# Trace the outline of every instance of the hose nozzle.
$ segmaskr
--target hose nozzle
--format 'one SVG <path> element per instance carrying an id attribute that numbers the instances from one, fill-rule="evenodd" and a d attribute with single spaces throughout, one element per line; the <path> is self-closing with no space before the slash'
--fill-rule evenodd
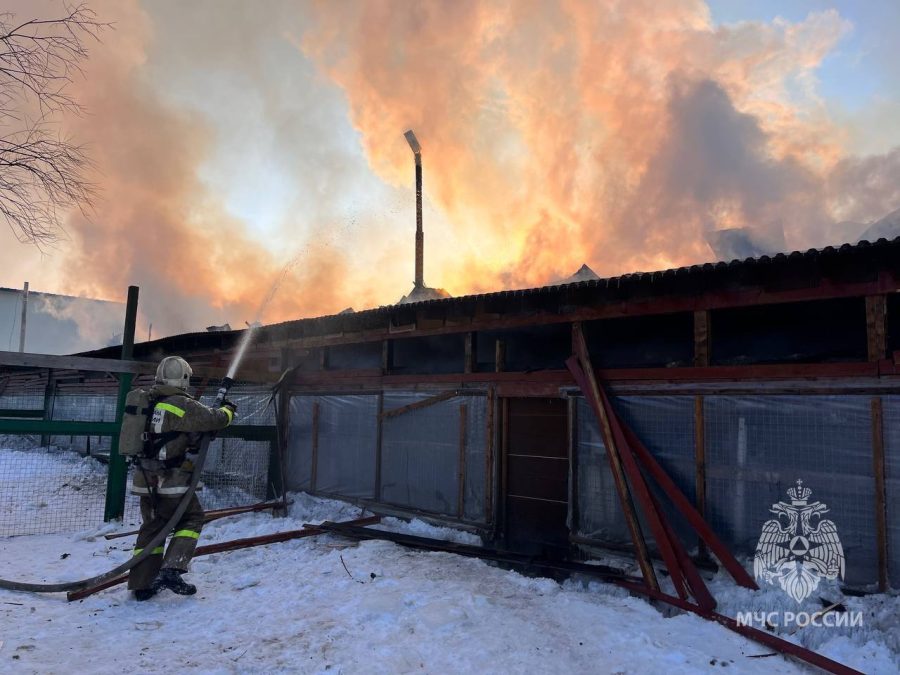
<path id="1" fill-rule="evenodd" d="M 235 381 L 231 378 L 226 376 L 222 381 L 216 397 L 216 405 L 219 406 L 224 402 L 227 396 L 228 392 L 233 385 Z"/>

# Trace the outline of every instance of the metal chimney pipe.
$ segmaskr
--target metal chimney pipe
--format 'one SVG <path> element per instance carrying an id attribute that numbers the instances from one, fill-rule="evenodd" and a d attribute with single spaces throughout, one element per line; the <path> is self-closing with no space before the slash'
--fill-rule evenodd
<path id="1" fill-rule="evenodd" d="M 424 238 L 422 218 L 422 180 L 421 147 L 412 130 L 407 130 L 404 135 L 414 153 L 415 161 L 416 205 L 416 227 L 415 250 L 415 279 L 414 284 L 415 288 L 424 288 L 424 282 L 423 268 L 424 264 Z"/>

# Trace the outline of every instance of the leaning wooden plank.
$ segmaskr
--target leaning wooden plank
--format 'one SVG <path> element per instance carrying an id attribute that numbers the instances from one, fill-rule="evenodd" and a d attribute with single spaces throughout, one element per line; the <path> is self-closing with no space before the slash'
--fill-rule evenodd
<path id="1" fill-rule="evenodd" d="M 418 536 L 400 532 L 395 532 L 326 521 L 315 527 L 353 539 L 370 540 L 388 540 L 402 546 L 427 551 L 437 551 L 508 564 L 529 571 L 579 573 L 603 578 L 628 579 L 638 583 L 641 579 L 634 577 L 627 577 L 622 570 L 604 565 L 592 565 L 562 560 L 547 560 L 530 555 L 511 551 L 491 549 L 479 546 Z"/>
<path id="2" fill-rule="evenodd" d="M 673 539 L 673 532 L 663 512 L 655 503 L 623 431 L 623 425 L 615 413 L 598 382 L 591 376 L 592 369 L 588 360 L 588 378 L 593 390 L 600 392 L 599 404 L 609 421 L 620 452 L 620 458 L 633 493 L 637 501 L 641 506 L 646 520 L 653 535 L 660 554 L 668 570 L 673 584 L 680 597 L 684 598 L 688 597 L 688 579 L 680 560 L 675 551 L 676 543 Z M 709 599 L 703 596 L 703 604 Z M 712 606 L 707 608 L 715 607 L 714 600 Z M 595 406 L 595 400 L 590 401 Z"/>
<path id="3" fill-rule="evenodd" d="M 886 473 L 883 413 L 883 403 L 881 397 L 873 397 L 871 401 L 871 416 L 873 459 L 873 471 L 875 478 L 875 488 L 874 492 L 875 506 L 875 520 L 877 540 L 879 591 L 886 592 L 889 586 L 888 572 L 889 567 L 887 523 L 886 489 L 885 485 Z"/>
<path id="4" fill-rule="evenodd" d="M 647 546 L 638 521 L 628 484 L 630 482 L 643 506 L 643 511 L 679 596 L 683 598 L 687 597 L 687 583 L 658 514 L 649 500 L 649 491 L 640 473 L 626 463 L 629 459 L 633 462 L 630 451 L 622 441 L 622 433 L 614 427 L 612 418 L 600 403 L 596 394 L 592 390 L 598 385 L 588 379 L 576 358 L 572 357 L 566 363 L 576 382 L 582 390 L 594 413 L 603 432 L 603 438 L 611 468 L 632 538 L 638 563 L 649 585 L 658 584 L 647 550 Z"/>
<path id="5" fill-rule="evenodd" d="M 598 418 L 612 473 L 625 518 L 635 549 L 635 554 L 644 578 L 650 588 L 659 590 L 659 584 L 647 550 L 646 543 L 637 518 L 625 476 L 624 469 L 616 445 L 610 422 L 599 404 L 599 392 L 595 391 L 597 380 L 587 377 L 584 371 L 590 369 L 587 346 L 584 338 L 581 324 L 576 322 L 573 326 L 572 335 L 573 347 L 576 354 L 566 361 L 566 365 L 586 396 L 595 399 L 594 411 Z"/>
<path id="6" fill-rule="evenodd" d="M 325 533 L 324 529 L 318 529 L 314 524 L 299 530 L 294 530 L 200 546 L 194 552 L 194 557 L 242 549 L 317 535 Z M 96 593 L 127 581 L 129 575 L 125 574 L 93 587 L 67 593 L 67 601 L 80 600 Z M 364 526 L 380 522 L 381 517 L 376 515 L 345 522 L 338 524 L 357 526 Z"/>
<path id="7" fill-rule="evenodd" d="M 643 444 L 631 430 L 625 427 L 625 433 L 633 450 L 648 472 L 659 485 L 675 506 L 680 511 L 737 583 L 747 588 L 758 589 L 758 585 L 714 532 L 709 525 Z"/>
<path id="8" fill-rule="evenodd" d="M 386 419 L 404 414 L 416 410 L 428 407 L 455 397 L 459 395 L 458 391 L 455 390 L 446 392 L 397 408 L 385 411 L 380 414 L 380 419 Z"/>
<path id="9" fill-rule="evenodd" d="M 218 519 L 250 512 L 255 512 L 277 508 L 284 508 L 286 505 L 282 500 L 265 502 L 252 505 L 237 507 L 232 507 L 208 511 L 204 512 L 204 523 Z M 110 540 L 132 536 L 138 534 L 139 530 L 104 535 L 105 540 Z M 294 502 L 287 502 L 288 505 Z"/>
<path id="10" fill-rule="evenodd" d="M 574 356 L 566 363 L 588 399 L 596 398 L 599 408 L 597 415 L 607 419 L 606 425 L 627 450 L 621 461 L 637 489 L 646 486 L 635 462 L 637 458 L 707 544 L 737 583 L 747 588 L 758 589 L 757 585 L 729 550 L 713 532 L 707 523 L 632 430 L 627 427 L 614 412 L 606 393 L 599 385 L 590 362 L 579 324 L 574 324 L 578 330 L 573 330 L 573 345 L 586 371 L 579 373 L 577 360 Z M 656 511 L 644 496 L 640 494 L 648 512 Z M 676 589 L 678 585 L 674 570 L 670 567 Z M 665 550 L 661 547 L 660 551 L 667 560 Z M 664 521 L 664 517 L 659 512 L 659 518 Z M 652 527 L 655 521 L 651 518 L 650 523 Z M 585 382 L 590 388 L 585 390 Z M 635 481 L 635 473 L 639 479 Z"/>
<path id="11" fill-rule="evenodd" d="M 714 610 L 717 604 L 693 561 L 688 554 L 685 548 L 666 517 L 660 517 L 671 546 L 677 558 L 691 593 L 700 607 L 705 610 Z M 662 515 L 662 508 L 657 498 L 651 492 L 651 498 L 655 509 Z"/>
<path id="12" fill-rule="evenodd" d="M 217 553 L 286 541 L 325 532 L 312 523 L 308 528 L 305 524 L 303 529 L 270 534 L 207 545 L 197 548 L 197 552 L 201 555 Z M 350 521 L 345 521 L 345 525 L 362 526 L 380 523 L 381 516 L 374 515 Z"/>

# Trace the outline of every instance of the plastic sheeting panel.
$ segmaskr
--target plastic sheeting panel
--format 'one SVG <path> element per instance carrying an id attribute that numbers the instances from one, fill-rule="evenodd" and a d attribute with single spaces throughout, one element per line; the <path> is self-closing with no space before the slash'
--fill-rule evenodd
<path id="1" fill-rule="evenodd" d="M 616 397 L 614 405 L 624 423 L 630 427 L 689 500 L 696 505 L 695 409 L 693 397 L 679 396 Z M 697 536 L 691 527 L 660 489 L 654 491 L 669 521 L 688 549 L 692 549 L 697 541 Z M 649 484 L 655 488 L 655 483 L 650 479 Z"/>
<path id="2" fill-rule="evenodd" d="M 851 584 L 870 583 L 878 579 L 872 463 L 870 396 L 705 396 L 704 402 L 708 520 L 715 531 L 739 554 L 753 555 L 764 522 L 772 517 L 768 508 L 777 501 L 791 501 L 785 492 L 800 479 L 814 491 L 811 499 L 824 502 L 830 510 L 826 517 L 835 522 L 847 558 L 846 581 Z M 580 536 L 612 544 L 631 543 L 594 413 L 583 398 L 578 398 L 576 433 L 577 507 L 578 521 L 574 526 Z M 614 398 L 614 407 L 690 499 L 695 499 L 694 462 L 694 401 L 692 396 L 641 397 Z M 900 397 L 885 397 L 885 420 L 889 538 L 900 540 L 900 525 L 890 518 L 900 500 Z M 697 539 L 665 499 L 660 500 L 689 549 Z M 900 576 L 900 552 L 891 547 L 892 578 Z"/>
<path id="3" fill-rule="evenodd" d="M 264 426 L 272 426 L 276 425 L 274 405 L 270 404 L 271 394 L 271 388 L 243 385 L 236 385 L 229 391 L 228 398 L 237 405 L 237 417 L 234 424 Z M 217 392 L 213 387 L 209 387 L 200 399 L 202 403 L 208 406 L 213 406 Z"/>
<path id="4" fill-rule="evenodd" d="M 870 398 L 862 396 L 709 396 L 705 398 L 707 500 L 710 525 L 739 554 L 753 554 L 764 522 L 772 518 L 769 507 L 777 501 L 791 501 L 786 492 L 800 478 L 813 492 L 811 501 L 822 501 L 830 508 L 826 517 L 835 523 L 846 557 L 846 582 L 851 583 L 870 583 L 877 578 L 875 508 L 873 491 Z"/>
<path id="5" fill-rule="evenodd" d="M 348 497 L 373 498 L 375 491 L 375 456 L 376 452 L 378 399 L 377 395 L 349 395 L 345 396 L 295 396 L 291 397 L 288 448 L 285 471 L 287 489 L 304 489 Z M 313 408 L 315 403 L 319 405 L 317 450 L 315 484 L 313 486 L 312 461 Z"/>
<path id="6" fill-rule="evenodd" d="M 440 514 L 458 516 L 460 453 L 460 405 L 467 405 L 464 508 L 463 517 L 468 520 L 484 521 L 486 422 L 486 399 L 482 396 L 457 397 L 426 407 L 385 419 L 382 432 L 382 501 Z M 429 394 L 411 393 L 385 393 L 384 410 L 395 409 L 429 398 Z"/>
<path id="7" fill-rule="evenodd" d="M 312 423 L 313 417 L 312 408 L 316 397 L 310 396 L 291 396 L 289 404 L 288 433 L 287 444 L 284 461 L 285 485 L 287 490 L 311 490 L 312 460 Z"/>
<path id="8" fill-rule="evenodd" d="M 635 433 L 691 501 L 695 501 L 694 408 L 693 398 L 672 396 L 642 397 L 633 396 L 615 398 L 613 404 L 624 423 Z M 605 448 L 594 413 L 584 398 L 578 398 L 576 450 L 579 522 L 576 529 L 580 536 L 616 544 L 630 544 L 631 540 L 620 504 Z M 670 521 L 690 549 L 697 537 L 661 491 L 657 495 Z M 649 544 L 652 537 L 642 518 L 642 527 Z"/>
<path id="9" fill-rule="evenodd" d="M 466 458 L 465 462 L 466 472 L 464 496 L 464 515 L 465 519 L 476 522 L 484 522 L 486 518 L 486 485 L 488 468 L 486 464 L 487 432 L 487 398 L 482 396 L 459 399 L 468 405 L 466 436 Z"/>
<path id="10" fill-rule="evenodd" d="M 885 446 L 887 526 L 889 569 L 889 577 L 892 587 L 896 588 L 900 587 L 900 396 L 884 396 L 883 401 L 883 422 Z"/>
<path id="11" fill-rule="evenodd" d="M 611 544 L 630 544 L 631 540 L 619 501 L 606 450 L 595 416 L 590 406 L 584 398 L 578 397 L 576 412 L 575 466 L 573 470 L 577 472 L 577 520 L 572 529 L 580 536 Z"/>

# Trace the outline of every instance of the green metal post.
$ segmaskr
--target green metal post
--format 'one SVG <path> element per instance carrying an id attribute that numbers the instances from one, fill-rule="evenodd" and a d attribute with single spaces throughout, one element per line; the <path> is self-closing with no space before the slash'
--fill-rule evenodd
<path id="1" fill-rule="evenodd" d="M 121 519 L 123 515 L 127 478 L 127 465 L 125 459 L 119 455 L 118 448 L 119 440 L 117 432 L 111 439 L 104 521 Z M 130 360 L 133 354 L 134 338 L 136 323 L 139 288 L 135 286 L 129 286 L 128 290 L 121 356 L 121 360 Z M 133 374 L 119 374 L 119 387 L 115 422 L 117 429 L 121 427 L 124 411 L 126 397 L 131 388 Z"/>

